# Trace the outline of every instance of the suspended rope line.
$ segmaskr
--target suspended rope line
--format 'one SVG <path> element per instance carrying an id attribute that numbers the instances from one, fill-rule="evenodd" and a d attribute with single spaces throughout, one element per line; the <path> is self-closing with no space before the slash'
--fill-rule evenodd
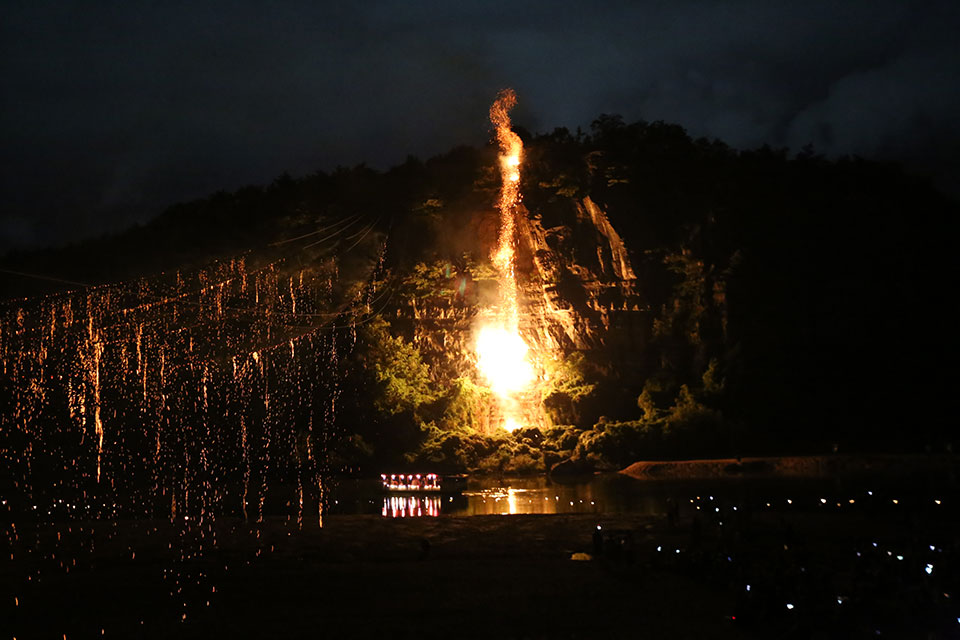
<path id="1" fill-rule="evenodd" d="M 361 216 L 362 215 L 358 213 L 343 219 L 342 219 L 334 223 L 305 234 L 291 238 L 278 241 L 268 244 L 269 247 L 278 246 L 306 238 L 336 227 L 348 221 Z"/>
<path id="2" fill-rule="evenodd" d="M 301 248 L 304 250 L 309 249 L 330 239 L 342 233 L 362 220 L 363 218 L 359 217 L 349 224 L 333 233 L 321 239 L 309 244 Z"/>
<path id="3" fill-rule="evenodd" d="M 79 282 L 40 274 L 35 274 L 0 268 L 0 273 L 4 273 L 28 278 L 63 283 L 83 287 L 88 287 L 93 286 L 88 283 Z M 29 297 L 25 297 L 24 300 L 29 299 Z"/>
<path id="4" fill-rule="evenodd" d="M 360 238 L 344 251 L 346 252 L 350 251 L 358 245 L 373 229 L 379 221 L 379 217 L 376 221 L 369 226 Z"/>

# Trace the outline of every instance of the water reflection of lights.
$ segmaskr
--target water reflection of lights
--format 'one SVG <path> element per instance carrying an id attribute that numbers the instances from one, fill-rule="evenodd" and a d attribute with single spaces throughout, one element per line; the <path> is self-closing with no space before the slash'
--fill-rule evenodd
<path id="1" fill-rule="evenodd" d="M 382 517 L 436 517 L 440 515 L 441 501 L 439 496 L 391 496 L 383 498 Z"/>
<path id="2" fill-rule="evenodd" d="M 590 499 L 590 494 L 567 496 L 542 495 L 547 489 L 541 487 L 529 488 L 507 487 L 498 487 L 471 491 L 461 493 L 466 500 L 466 513 L 470 515 L 554 514 L 559 513 L 595 513 L 598 509 L 595 501 Z"/>

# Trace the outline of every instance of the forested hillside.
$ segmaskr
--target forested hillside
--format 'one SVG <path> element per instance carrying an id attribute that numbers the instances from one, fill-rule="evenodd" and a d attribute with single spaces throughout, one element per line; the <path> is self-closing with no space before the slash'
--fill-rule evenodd
<path id="1" fill-rule="evenodd" d="M 625 124 L 616 116 L 601 116 L 588 132 L 521 133 L 525 144 L 523 179 L 522 273 L 574 319 L 566 337 L 554 330 L 558 351 L 542 401 L 549 423 L 507 434 L 489 429 L 489 390 L 473 375 L 466 331 L 491 284 L 489 259 L 497 228 L 493 207 L 499 179 L 494 148 L 459 148 L 424 162 L 414 158 L 383 173 L 363 166 L 292 178 L 173 206 L 149 224 L 72 247 L 6 255 L 0 262 L 7 332 L 31 301 L 89 284 L 156 281 L 197 273 L 242 257 L 248 271 L 282 261 L 281 278 L 326 282 L 324 303 L 309 308 L 352 319 L 338 325 L 295 317 L 285 321 L 285 337 L 309 331 L 341 332 L 350 324 L 350 349 L 337 362 L 338 398 L 335 437 L 326 439 L 341 470 L 427 462 L 447 469 L 540 470 L 562 463 L 573 468 L 620 467 L 639 459 L 827 451 L 944 449 L 954 438 L 950 409 L 958 347 L 949 308 L 955 280 L 951 254 L 960 207 L 894 166 L 852 158 L 828 160 L 808 150 L 796 156 L 774 149 L 736 151 L 717 141 L 691 139 L 680 127 L 660 122 Z M 262 345 L 235 326 L 236 342 L 253 351 Z"/>

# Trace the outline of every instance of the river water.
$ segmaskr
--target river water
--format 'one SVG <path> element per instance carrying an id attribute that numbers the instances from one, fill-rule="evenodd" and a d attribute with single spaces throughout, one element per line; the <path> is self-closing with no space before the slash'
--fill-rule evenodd
<path id="1" fill-rule="evenodd" d="M 892 506 L 919 501 L 931 501 L 944 492 L 944 487 L 916 485 L 907 486 L 891 481 L 779 478 L 752 478 L 670 481 L 639 481 L 623 475 L 612 473 L 559 481 L 545 476 L 495 478 L 480 476 L 470 478 L 463 492 L 451 495 L 384 494 L 377 480 L 341 479 L 333 491 L 331 512 L 335 514 L 379 514 L 385 517 L 419 517 L 527 514 L 628 513 L 663 515 L 673 509 L 681 514 L 696 510 L 713 511 L 725 505 L 749 505 L 754 508 L 816 509 L 861 507 L 883 503 Z"/>

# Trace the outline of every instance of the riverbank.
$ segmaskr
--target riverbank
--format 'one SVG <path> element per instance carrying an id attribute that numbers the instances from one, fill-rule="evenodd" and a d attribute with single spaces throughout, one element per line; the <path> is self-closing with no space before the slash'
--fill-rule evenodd
<path id="1" fill-rule="evenodd" d="M 729 622 L 735 598 L 683 575 L 649 575 L 605 562 L 570 560 L 574 553 L 593 553 L 592 536 L 598 522 L 608 529 L 633 531 L 645 557 L 653 551 L 652 537 L 665 526 L 662 519 L 631 514 L 611 517 L 593 515 L 385 518 L 378 516 L 336 516 L 325 518 L 323 528 L 274 519 L 257 525 L 218 522 L 217 546 L 181 560 L 176 529 L 168 521 L 96 526 L 95 541 L 70 532 L 47 527 L 28 537 L 47 553 L 19 553 L 8 575 L 32 576 L 5 597 L 0 610 L 4 637 L 102 637 L 157 638 L 306 638 L 327 637 L 374 638 L 635 638 L 637 624 L 651 637 L 696 638 L 708 629 L 711 638 L 753 637 Z M 78 554 L 77 563 L 61 550 L 76 548 L 81 538 L 93 553 Z M 50 554 L 65 558 L 69 571 L 57 570 Z M 663 532 L 663 541 L 682 536 Z"/>
<path id="2" fill-rule="evenodd" d="M 639 480 L 708 479 L 751 477 L 823 478 L 847 476 L 872 476 L 902 477 L 940 475 L 952 480 L 960 475 L 960 460 L 956 455 L 942 454 L 928 455 L 924 454 L 904 455 L 882 454 L 854 454 L 848 455 L 786 456 L 758 457 L 676 461 L 638 461 L 619 472 Z"/>
<path id="3" fill-rule="evenodd" d="M 444 638 L 704 638 L 833 637 L 954 637 L 958 614 L 954 596 L 960 591 L 954 568 L 959 557 L 956 492 L 892 493 L 876 490 L 775 494 L 760 499 L 696 492 L 673 502 L 674 509 L 663 515 L 632 513 L 393 518 L 376 515 L 331 516 L 299 525 L 295 518 L 266 518 L 261 523 L 222 518 L 185 527 L 169 520 L 41 523 L 23 521 L 6 533 L 0 569 L 0 634 L 6 637 L 273 638 L 357 637 Z"/>

